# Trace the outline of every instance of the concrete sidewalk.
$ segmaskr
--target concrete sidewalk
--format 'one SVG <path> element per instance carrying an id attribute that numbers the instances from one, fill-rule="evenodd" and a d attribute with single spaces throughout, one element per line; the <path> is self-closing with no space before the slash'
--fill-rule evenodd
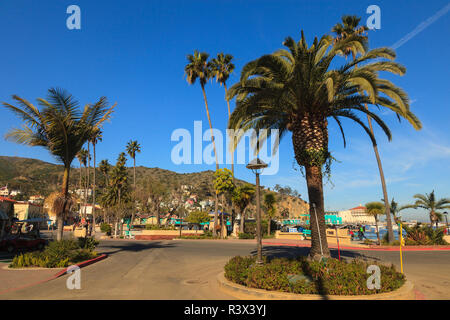
<path id="1" fill-rule="evenodd" d="M 9 265 L 8 258 L 0 257 L 0 296 L 5 293 L 11 292 L 34 285 L 40 283 L 47 281 L 53 278 L 56 273 L 65 268 L 45 269 L 32 269 L 28 270 L 14 269 L 10 269 L 6 267 Z"/>

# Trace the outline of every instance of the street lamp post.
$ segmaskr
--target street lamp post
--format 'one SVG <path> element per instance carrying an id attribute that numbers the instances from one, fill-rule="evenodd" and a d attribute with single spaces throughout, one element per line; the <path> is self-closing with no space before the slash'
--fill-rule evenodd
<path id="1" fill-rule="evenodd" d="M 443 213 L 446 219 L 446 226 L 448 229 L 448 218 L 447 220 L 448 212 L 447 211 L 443 212 Z"/>
<path id="2" fill-rule="evenodd" d="M 258 158 L 257 158 L 253 160 L 248 164 L 247 164 L 246 168 L 251 170 L 256 176 L 256 208 L 257 228 L 256 232 L 257 240 L 257 257 L 256 264 L 263 264 L 262 257 L 262 244 L 261 223 L 260 200 L 260 180 L 259 176 L 263 169 L 267 167 L 268 165 Z"/>

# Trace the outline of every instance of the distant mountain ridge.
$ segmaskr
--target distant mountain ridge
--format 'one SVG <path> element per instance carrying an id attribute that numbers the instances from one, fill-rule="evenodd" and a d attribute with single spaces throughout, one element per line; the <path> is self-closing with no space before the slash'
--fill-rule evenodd
<path id="1" fill-rule="evenodd" d="M 38 159 L 4 156 L 0 156 L 0 187 L 7 184 L 12 189 L 18 189 L 28 195 L 39 194 L 46 196 L 52 192 L 59 189 L 62 182 L 63 174 L 63 166 L 46 162 Z M 137 166 L 136 169 L 137 185 L 141 185 L 147 180 L 157 181 L 170 187 L 185 185 L 192 186 L 193 192 L 197 194 L 202 198 L 212 198 L 214 193 L 213 184 L 213 177 L 214 171 L 210 170 L 192 173 L 180 173 L 156 167 L 152 168 Z M 278 194 L 280 198 L 280 209 L 285 208 L 289 210 L 291 216 L 296 216 L 307 212 L 308 205 L 304 200 L 291 196 Z M 70 189 L 74 189 L 78 188 L 80 175 L 79 168 L 72 168 L 70 175 Z M 99 185 L 104 181 L 102 174 L 97 171 L 97 177 Z M 129 166 L 128 170 L 131 184 L 133 175 L 133 168 Z M 248 182 L 236 178 L 237 185 Z"/>

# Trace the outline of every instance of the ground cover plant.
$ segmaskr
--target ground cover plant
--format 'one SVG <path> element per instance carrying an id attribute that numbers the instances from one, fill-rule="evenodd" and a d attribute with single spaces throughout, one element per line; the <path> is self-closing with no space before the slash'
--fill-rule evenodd
<path id="1" fill-rule="evenodd" d="M 330 258 L 324 262 L 312 261 L 302 257 L 296 259 L 278 258 L 270 259 L 264 256 L 264 265 L 255 265 L 256 257 L 235 256 L 225 266 L 225 278 L 235 283 L 249 287 L 274 291 L 302 294 L 343 295 L 368 295 L 378 293 L 394 291 L 402 286 L 406 280 L 403 274 L 397 272 L 394 266 L 379 265 L 381 272 L 381 288 L 370 290 L 367 285 L 368 274 L 367 267 L 376 263 L 357 260 L 348 262 Z"/>
<path id="2" fill-rule="evenodd" d="M 43 267 L 46 268 L 56 268 L 65 267 L 87 260 L 92 259 L 98 256 L 98 252 L 94 251 L 96 246 L 98 245 L 98 241 L 92 238 L 80 238 L 77 240 L 67 240 L 53 241 L 42 251 L 38 251 L 23 253 L 15 256 L 9 268 Z"/>

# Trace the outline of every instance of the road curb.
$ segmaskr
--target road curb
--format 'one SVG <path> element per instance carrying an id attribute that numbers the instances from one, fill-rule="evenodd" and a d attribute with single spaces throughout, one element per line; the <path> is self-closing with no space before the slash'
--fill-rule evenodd
<path id="1" fill-rule="evenodd" d="M 382 293 L 370 295 L 349 295 L 345 296 L 341 295 L 328 295 L 326 296 L 310 294 L 300 294 L 288 293 L 251 288 L 231 282 L 224 277 L 224 272 L 221 272 L 217 277 L 219 287 L 223 292 L 242 300 L 412 300 L 416 299 L 416 294 L 414 290 L 414 286 L 412 282 L 408 280 L 406 282 L 402 287 L 392 292 Z"/>
<path id="2" fill-rule="evenodd" d="M 358 247 L 344 246 L 340 246 L 340 250 L 353 250 L 376 251 L 399 251 L 399 247 Z M 440 247 L 422 247 L 404 246 L 401 251 L 450 251 L 450 246 Z M 309 245 L 286 243 L 263 242 L 263 245 L 281 246 L 304 247 L 311 247 Z M 330 246 L 329 244 L 329 248 L 333 249 L 337 249 L 337 246 Z"/>
<path id="3" fill-rule="evenodd" d="M 71 267 L 67 267 L 60 271 L 55 274 L 49 278 L 30 284 L 25 285 L 17 288 L 12 288 L 4 291 L 0 291 L 0 295 L 11 292 L 31 287 L 50 281 L 58 278 L 62 276 L 67 273 L 67 270 Z M 92 264 L 105 259 L 108 256 L 105 254 L 103 254 L 98 257 L 89 260 L 83 261 L 75 265 L 81 268 Z M 40 268 L 45 270 L 51 268 Z M 34 270 L 38 270 L 35 267 Z"/>

